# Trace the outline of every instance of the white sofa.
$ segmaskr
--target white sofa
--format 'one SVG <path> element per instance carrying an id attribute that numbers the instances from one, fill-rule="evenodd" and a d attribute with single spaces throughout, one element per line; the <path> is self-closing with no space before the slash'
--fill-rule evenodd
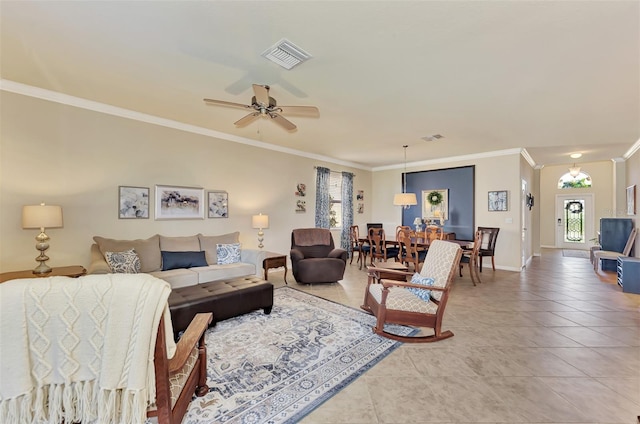
<path id="1" fill-rule="evenodd" d="M 88 274 L 103 274 L 112 272 L 111 268 L 105 258 L 106 252 L 121 252 L 133 249 L 136 253 L 140 262 L 140 272 L 147 273 L 169 282 L 173 289 L 215 281 L 233 279 L 249 276 L 262 276 L 262 263 L 268 252 L 255 249 L 240 249 L 240 262 L 219 265 L 217 255 L 217 244 L 226 245 L 239 243 L 239 232 L 215 236 L 205 236 L 201 234 L 184 237 L 171 237 L 159 235 L 154 235 L 148 239 L 126 240 L 119 240 L 109 239 L 97 236 L 93 238 L 95 242 L 91 247 L 91 263 L 88 270 Z M 207 265 L 185 268 L 163 269 L 162 252 L 204 252 Z"/>

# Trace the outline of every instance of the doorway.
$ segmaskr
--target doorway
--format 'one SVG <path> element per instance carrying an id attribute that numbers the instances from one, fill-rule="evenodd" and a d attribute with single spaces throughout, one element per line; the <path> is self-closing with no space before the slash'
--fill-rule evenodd
<path id="1" fill-rule="evenodd" d="M 583 194 L 581 195 L 556 195 L 556 248 L 583 250 L 589 250 L 590 241 L 594 236 L 593 194 Z"/>

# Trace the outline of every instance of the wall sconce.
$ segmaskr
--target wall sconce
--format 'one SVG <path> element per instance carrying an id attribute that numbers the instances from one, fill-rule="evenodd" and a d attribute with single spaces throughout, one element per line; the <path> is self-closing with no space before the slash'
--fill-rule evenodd
<path id="1" fill-rule="evenodd" d="M 269 228 L 269 219 L 268 215 L 264 215 L 260 213 L 259 215 L 254 215 L 252 218 L 252 228 L 259 229 L 258 234 L 258 243 L 259 241 L 258 248 L 264 248 L 263 242 L 264 238 L 263 239 L 264 234 L 263 229 Z"/>
<path id="2" fill-rule="evenodd" d="M 40 251 L 40 255 L 34 259 L 40 263 L 32 272 L 37 275 L 44 275 L 51 272 L 51 268 L 45 263 L 50 258 L 44 254 L 49 247 L 47 242 L 50 238 L 45 233 L 45 228 L 59 228 L 63 226 L 62 210 L 61 206 L 46 205 L 42 203 L 38 205 L 23 206 L 22 213 L 22 229 L 40 228 L 40 233 L 36 238 L 37 242 L 36 249 Z"/>

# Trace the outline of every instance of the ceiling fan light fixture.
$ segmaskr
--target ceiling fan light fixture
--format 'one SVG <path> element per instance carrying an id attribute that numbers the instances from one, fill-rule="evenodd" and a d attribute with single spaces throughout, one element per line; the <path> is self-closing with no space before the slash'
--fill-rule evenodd
<path id="1" fill-rule="evenodd" d="M 283 38 L 274 45 L 270 47 L 261 54 L 261 56 L 266 58 L 286 69 L 289 70 L 303 62 L 309 60 L 312 56 L 307 52 L 290 41 Z"/>

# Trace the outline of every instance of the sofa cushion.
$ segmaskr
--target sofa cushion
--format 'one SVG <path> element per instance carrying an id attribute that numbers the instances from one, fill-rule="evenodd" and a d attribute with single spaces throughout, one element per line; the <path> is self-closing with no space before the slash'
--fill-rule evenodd
<path id="1" fill-rule="evenodd" d="M 207 263 L 205 257 L 205 252 L 201 251 L 161 251 L 162 259 L 162 270 L 164 271 L 173 269 L 198 267 L 207 266 Z"/>
<path id="2" fill-rule="evenodd" d="M 214 236 L 205 236 L 201 234 L 198 234 L 198 238 L 200 243 L 200 247 L 199 250 L 205 251 L 206 258 L 208 265 L 213 265 L 218 263 L 217 258 L 217 244 L 230 244 L 239 242 L 239 232 L 234 232 L 226 234 Z"/>
<path id="3" fill-rule="evenodd" d="M 241 243 L 234 243 L 230 244 L 217 244 L 217 256 L 218 264 L 224 265 L 225 264 L 231 264 L 240 262 L 241 253 L 240 252 Z"/>
<path id="4" fill-rule="evenodd" d="M 112 273 L 125 273 L 134 274 L 140 272 L 140 260 L 134 249 L 130 249 L 122 252 L 106 252 L 105 259 L 107 262 Z"/>
<path id="5" fill-rule="evenodd" d="M 222 265 L 212 265 L 204 267 L 200 267 L 190 268 L 190 270 L 198 274 L 198 284 L 214 281 L 232 279 L 242 277 L 249 275 L 255 275 L 256 271 L 254 264 L 239 262 L 234 264 Z"/>
<path id="6" fill-rule="evenodd" d="M 140 259 L 141 266 L 140 271 L 146 273 L 161 270 L 161 257 L 158 234 L 147 239 L 125 240 L 110 239 L 97 236 L 94 236 L 93 239 L 97 244 L 103 256 L 108 252 L 121 252 L 134 249 Z"/>
<path id="7" fill-rule="evenodd" d="M 160 235 L 160 251 L 170 251 L 174 252 L 187 251 L 198 251 L 202 250 L 200 247 L 200 243 L 197 235 L 192 236 L 180 237 L 169 237 Z"/>

